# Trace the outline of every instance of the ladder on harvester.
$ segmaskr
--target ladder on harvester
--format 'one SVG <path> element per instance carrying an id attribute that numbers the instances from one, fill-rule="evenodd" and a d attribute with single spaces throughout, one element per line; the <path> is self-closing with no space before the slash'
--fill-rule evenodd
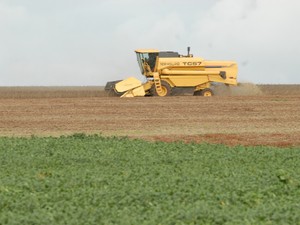
<path id="1" fill-rule="evenodd" d="M 157 94 L 160 95 L 163 93 L 161 82 L 161 80 L 159 76 L 159 73 L 153 73 L 154 82 Z"/>

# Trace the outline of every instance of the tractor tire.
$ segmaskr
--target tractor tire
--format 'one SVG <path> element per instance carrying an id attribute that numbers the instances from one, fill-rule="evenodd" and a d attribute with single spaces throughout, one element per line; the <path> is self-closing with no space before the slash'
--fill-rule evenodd
<path id="1" fill-rule="evenodd" d="M 198 90 L 199 91 L 195 91 L 193 95 L 196 96 L 202 96 L 202 92 Z"/>
<path id="2" fill-rule="evenodd" d="M 204 88 L 206 89 L 201 90 L 201 96 L 208 97 L 210 97 L 214 95 L 213 91 L 209 88 Z"/>
<path id="3" fill-rule="evenodd" d="M 163 80 L 162 79 L 161 84 L 163 92 L 163 93 L 159 95 L 156 90 L 156 88 L 154 84 L 152 86 L 150 90 L 150 94 L 153 96 L 158 96 L 162 97 L 169 96 L 172 94 L 172 88 L 168 82 Z"/>

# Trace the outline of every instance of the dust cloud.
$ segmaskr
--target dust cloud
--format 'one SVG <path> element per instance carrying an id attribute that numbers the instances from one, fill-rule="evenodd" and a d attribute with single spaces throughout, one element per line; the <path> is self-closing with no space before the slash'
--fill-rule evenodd
<path id="1" fill-rule="evenodd" d="M 260 88 L 256 85 L 252 83 L 240 83 L 236 86 L 228 86 L 224 84 L 219 84 L 213 85 L 213 90 L 216 96 L 256 96 L 263 95 L 263 93 Z"/>

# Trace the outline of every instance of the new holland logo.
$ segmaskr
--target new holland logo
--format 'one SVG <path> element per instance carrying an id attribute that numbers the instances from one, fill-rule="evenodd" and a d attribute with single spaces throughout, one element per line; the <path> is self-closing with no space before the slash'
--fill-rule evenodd
<path id="1" fill-rule="evenodd" d="M 178 62 L 172 62 L 168 63 L 160 63 L 161 66 L 178 66 L 181 64 Z"/>

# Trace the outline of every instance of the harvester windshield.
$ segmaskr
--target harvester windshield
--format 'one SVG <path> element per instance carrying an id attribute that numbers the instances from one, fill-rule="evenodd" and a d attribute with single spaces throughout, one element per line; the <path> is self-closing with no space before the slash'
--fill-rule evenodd
<path id="1" fill-rule="evenodd" d="M 158 52 L 152 53 L 154 52 L 149 53 L 143 52 L 144 53 L 138 52 L 137 53 L 137 60 L 142 74 L 145 74 L 145 64 L 148 64 L 153 72 L 153 69 L 154 71 L 156 60 L 157 55 L 158 57 Z"/>

